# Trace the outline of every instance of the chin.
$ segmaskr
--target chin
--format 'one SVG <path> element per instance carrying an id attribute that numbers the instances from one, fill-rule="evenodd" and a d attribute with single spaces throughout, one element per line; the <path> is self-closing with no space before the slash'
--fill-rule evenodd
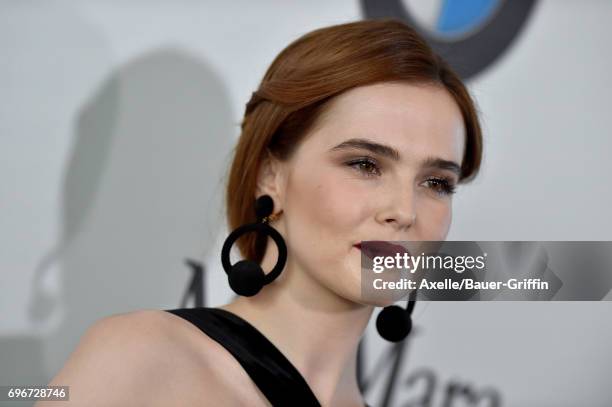
<path id="1" fill-rule="evenodd" d="M 365 300 L 359 298 L 357 301 L 353 301 L 355 302 L 365 306 L 378 307 L 384 307 L 392 305 L 396 302 L 394 301 L 385 301 L 379 300 L 381 301 Z"/>
<path id="2" fill-rule="evenodd" d="M 400 298 L 385 298 L 381 296 L 380 298 L 369 298 L 363 299 L 359 302 L 365 305 L 368 305 L 378 307 L 386 307 L 392 305 L 393 305 L 397 302 L 406 298 L 408 296 L 404 296 Z"/>
<path id="3" fill-rule="evenodd" d="M 368 296 L 364 296 L 361 285 L 360 280 L 353 280 L 353 282 L 339 287 L 336 285 L 334 292 L 339 296 L 348 301 L 365 306 L 382 307 L 392 305 L 403 298 L 407 298 L 407 295 L 400 298 L 389 298 L 389 295 Z"/>

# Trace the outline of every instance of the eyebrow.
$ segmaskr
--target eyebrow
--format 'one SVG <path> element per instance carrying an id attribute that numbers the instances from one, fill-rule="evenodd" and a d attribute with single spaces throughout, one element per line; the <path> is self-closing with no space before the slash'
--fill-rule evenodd
<path id="1" fill-rule="evenodd" d="M 359 138 L 352 138 L 341 143 L 330 149 L 330 151 L 336 151 L 348 149 L 363 149 L 390 159 L 394 161 L 399 161 L 401 156 L 399 151 L 390 146 L 378 143 L 367 139 Z M 461 175 L 461 166 L 455 162 L 436 157 L 427 157 L 421 162 L 421 166 L 428 168 L 438 168 L 452 171 L 454 173 L 459 176 Z"/>

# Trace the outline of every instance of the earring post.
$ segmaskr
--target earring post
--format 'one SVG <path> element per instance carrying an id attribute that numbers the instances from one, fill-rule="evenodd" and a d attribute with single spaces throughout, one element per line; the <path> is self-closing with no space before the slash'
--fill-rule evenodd
<path id="1" fill-rule="evenodd" d="M 278 219 L 282 213 L 283 212 L 282 210 L 274 214 L 272 214 L 268 216 L 264 217 L 263 222 L 265 223 L 269 223 L 274 221 Z"/>

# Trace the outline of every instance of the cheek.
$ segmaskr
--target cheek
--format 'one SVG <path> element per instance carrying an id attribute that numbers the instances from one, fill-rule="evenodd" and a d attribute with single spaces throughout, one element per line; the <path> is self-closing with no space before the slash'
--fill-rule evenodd
<path id="1" fill-rule="evenodd" d="M 451 225 L 452 217 L 452 201 L 440 201 L 432 203 L 432 201 L 423 202 L 423 204 L 420 209 L 420 220 L 419 235 L 418 240 L 423 240 L 441 241 L 445 240 Z M 417 223 L 419 219 L 419 213 L 417 216 Z"/>
<path id="2" fill-rule="evenodd" d="M 355 229 L 362 215 L 358 197 L 362 191 L 358 189 L 358 186 L 344 180 L 332 171 L 317 170 L 308 168 L 308 171 L 295 172 L 287 184 L 290 188 L 287 193 L 287 209 L 293 213 L 288 219 L 291 224 L 287 225 L 287 232 L 292 238 L 309 240 L 312 245 L 322 244 L 327 245 L 336 242 L 344 244 L 343 240 L 351 238 L 347 235 Z M 308 242 L 302 241 L 297 241 L 301 245 Z"/>

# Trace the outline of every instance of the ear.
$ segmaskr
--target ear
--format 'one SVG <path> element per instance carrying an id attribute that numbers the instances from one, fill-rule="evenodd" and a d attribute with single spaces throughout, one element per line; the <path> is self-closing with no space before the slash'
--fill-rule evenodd
<path id="1" fill-rule="evenodd" d="M 281 208 L 278 207 L 282 196 L 282 188 L 283 168 L 282 164 L 270 151 L 266 149 L 266 155 L 260 167 L 257 180 L 256 196 L 254 198 L 267 194 L 273 198 L 275 205 L 275 211 Z"/>

